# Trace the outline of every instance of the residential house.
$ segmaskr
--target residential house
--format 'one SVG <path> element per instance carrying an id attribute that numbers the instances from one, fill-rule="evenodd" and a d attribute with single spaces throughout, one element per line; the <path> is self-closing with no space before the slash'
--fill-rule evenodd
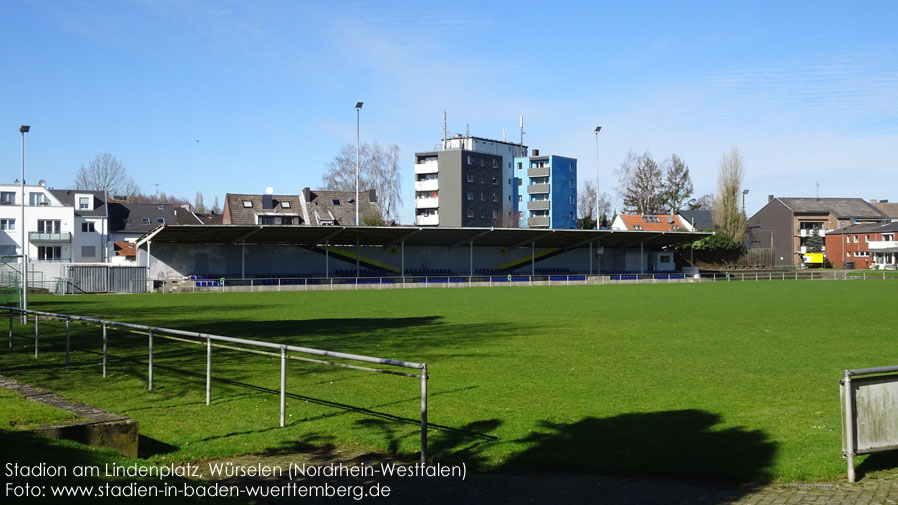
<path id="1" fill-rule="evenodd" d="M 801 266 L 804 256 L 808 251 L 808 242 L 811 237 L 818 236 L 822 238 L 829 232 L 856 224 L 869 223 L 881 223 L 889 218 L 884 213 L 862 198 L 801 198 L 795 197 L 781 198 L 770 195 L 767 204 L 747 221 L 751 247 L 770 247 L 774 249 L 775 262 L 776 266 Z"/>
<path id="2" fill-rule="evenodd" d="M 698 231 L 714 231 L 714 223 L 711 210 L 681 210 L 678 214 L 683 221 L 690 223 L 691 227 Z"/>
<path id="3" fill-rule="evenodd" d="M 616 231 L 653 232 L 689 232 L 694 231 L 691 224 L 678 215 L 618 215 L 612 223 L 611 229 Z M 632 257 L 644 262 L 650 272 L 670 272 L 676 270 L 673 251 L 651 251 L 646 253 L 640 249 L 631 249 L 626 251 L 627 258 L 625 262 L 627 271 L 642 270 L 642 265 L 636 268 L 632 263 Z M 638 245 L 639 241 L 635 240 L 633 245 Z"/>
<path id="4" fill-rule="evenodd" d="M 850 226 L 845 228 L 828 232 L 825 237 L 826 245 L 826 257 L 834 268 L 853 268 L 857 269 L 876 268 L 887 268 L 894 269 L 898 259 L 898 241 L 894 240 L 898 232 L 898 222 L 890 222 L 886 224 L 867 223 Z"/>
<path id="5" fill-rule="evenodd" d="M 870 200 L 871 204 L 883 213 L 887 215 L 890 221 L 894 222 L 898 222 L 898 203 L 891 203 L 887 200 Z"/>
<path id="6" fill-rule="evenodd" d="M 355 226 L 356 206 L 354 191 L 313 190 L 307 187 L 299 195 L 247 194 L 226 194 L 221 224 L 228 225 L 244 225 L 321 226 L 325 225 L 348 226 Z M 366 217 L 380 216 L 375 190 L 360 191 L 359 219 L 362 220 Z"/>
<path id="7" fill-rule="evenodd" d="M 140 204 L 121 201 L 111 201 L 107 204 L 109 211 L 109 243 L 108 241 L 110 263 L 132 265 L 136 264 L 137 254 L 135 243 L 141 236 L 161 225 L 180 224 L 172 204 L 155 203 L 149 204 Z"/>

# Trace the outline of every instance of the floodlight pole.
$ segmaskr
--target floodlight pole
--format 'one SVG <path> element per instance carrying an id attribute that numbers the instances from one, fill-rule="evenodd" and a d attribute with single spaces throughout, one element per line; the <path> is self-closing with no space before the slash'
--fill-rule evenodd
<path id="1" fill-rule="evenodd" d="M 356 164 L 356 189 L 355 212 L 355 226 L 360 226 L 359 213 L 359 194 L 360 172 L 360 134 L 359 136 L 360 128 L 360 111 L 363 105 L 363 102 L 357 102 L 355 106 L 357 113 L 357 129 Z"/>
<path id="2" fill-rule="evenodd" d="M 19 129 L 21 136 L 21 220 L 20 225 L 22 249 L 23 281 L 22 294 L 22 306 L 23 310 L 27 310 L 28 283 L 28 251 L 27 238 L 25 222 L 25 147 L 24 140 L 25 134 L 30 131 L 30 125 L 22 125 Z"/>
<path id="3" fill-rule="evenodd" d="M 598 146 L 598 135 L 601 130 L 602 126 L 596 126 L 594 132 L 595 132 L 596 160 L 596 217 L 595 215 L 596 223 L 596 229 L 599 230 L 599 194 L 599 169 Z"/>

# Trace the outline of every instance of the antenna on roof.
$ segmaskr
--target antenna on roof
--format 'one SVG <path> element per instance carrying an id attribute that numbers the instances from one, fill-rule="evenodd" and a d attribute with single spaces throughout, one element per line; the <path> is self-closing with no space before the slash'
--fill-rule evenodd
<path id="1" fill-rule="evenodd" d="M 507 141 L 507 127 L 503 126 L 503 141 Z"/>
<path id="2" fill-rule="evenodd" d="M 447 113 L 444 109 L 443 114 L 443 125 L 442 130 L 444 147 L 446 142 L 447 134 Z"/>
<path id="3" fill-rule="evenodd" d="M 520 147 L 522 151 L 522 156 L 524 155 L 523 152 L 523 138 L 525 133 L 524 128 L 524 122 L 523 115 L 521 115 L 520 118 Z"/>
<path id="4" fill-rule="evenodd" d="M 466 137 L 470 137 L 470 124 L 466 124 Z"/>

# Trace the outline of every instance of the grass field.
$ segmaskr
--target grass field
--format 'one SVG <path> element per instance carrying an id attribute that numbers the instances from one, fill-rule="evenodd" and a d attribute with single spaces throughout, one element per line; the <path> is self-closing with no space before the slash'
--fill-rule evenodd
<path id="1" fill-rule="evenodd" d="M 894 315 L 898 309 L 898 286 L 891 282 L 792 281 L 662 285 L 378 290 L 276 293 L 35 297 L 32 308 L 429 363 L 430 455 L 434 461 L 462 461 L 482 470 L 628 474 L 761 482 L 839 479 L 845 473 L 840 451 L 838 382 L 843 369 L 898 364 Z M 216 458 L 244 453 L 303 449 L 311 445 L 345 447 L 415 459 L 418 441 L 419 380 L 291 362 L 288 371 L 288 427 L 278 428 L 278 359 L 216 350 L 213 359 L 213 404 L 204 406 L 204 347 L 157 339 L 153 391 L 146 391 L 146 337 L 110 331 L 109 378 L 100 377 L 99 330 L 74 324 L 72 366 L 62 367 L 63 324 L 41 324 L 41 358 L 33 359 L 33 327 L 16 325 L 15 351 L 0 350 L 0 373 L 139 420 L 144 457 L 154 461 Z M 886 456 L 872 456 L 861 463 L 861 472 L 887 471 L 894 461 Z"/>

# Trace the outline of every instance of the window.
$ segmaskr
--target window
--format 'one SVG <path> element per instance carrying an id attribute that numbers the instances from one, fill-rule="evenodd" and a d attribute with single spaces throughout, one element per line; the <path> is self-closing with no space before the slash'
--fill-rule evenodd
<path id="1" fill-rule="evenodd" d="M 281 207 L 287 209 L 291 208 L 291 203 L 289 202 L 281 202 Z"/>
<path id="2" fill-rule="evenodd" d="M 15 219 L 0 219 L 0 230 L 8 231 L 12 231 L 15 230 Z"/>
<path id="3" fill-rule="evenodd" d="M 492 179 L 492 184 L 494 185 L 498 185 L 498 176 L 493 176 Z"/>
<path id="4" fill-rule="evenodd" d="M 522 203 L 522 197 L 523 196 L 519 195 L 518 200 L 519 203 Z"/>
<path id="5" fill-rule="evenodd" d="M 83 222 L 82 225 L 82 232 L 88 233 L 89 232 L 95 232 L 95 223 L 93 222 Z"/>
<path id="6" fill-rule="evenodd" d="M 332 204 L 335 206 L 341 206 L 341 201 L 338 199 L 332 199 Z"/>
<path id="7" fill-rule="evenodd" d="M 96 257 L 96 247 L 94 246 L 82 246 L 81 249 L 81 256 L 87 258 L 91 258 Z"/>
<path id="8" fill-rule="evenodd" d="M 157 224 L 165 224 L 165 219 L 161 217 L 157 217 L 155 220 Z"/>
<path id="9" fill-rule="evenodd" d="M 894 241 L 894 234 L 888 233 L 890 234 L 883 234 L 883 240 L 886 241 Z"/>
<path id="10" fill-rule="evenodd" d="M 474 199 L 473 192 L 467 192 L 466 194 L 466 198 L 468 201 L 472 201 Z"/>
<path id="11" fill-rule="evenodd" d="M 644 228 L 640 225 L 634 225 L 633 227 L 635 231 L 642 231 L 643 229 Z"/>
<path id="12" fill-rule="evenodd" d="M 865 234 L 865 243 L 867 243 L 871 240 L 869 240 L 870 237 L 868 233 L 866 236 Z"/>
<path id="13" fill-rule="evenodd" d="M 150 224 L 150 219 L 147 217 L 142 217 L 141 219 L 141 223 L 144 224 Z"/>
<path id="14" fill-rule="evenodd" d="M 517 180 L 517 184 L 518 186 L 522 186 L 522 179 L 518 178 Z"/>
<path id="15" fill-rule="evenodd" d="M 466 161 L 468 165 L 472 165 L 472 157 L 469 155 L 466 156 Z"/>
<path id="16" fill-rule="evenodd" d="M 480 180 L 481 184 L 485 184 L 486 183 L 485 178 L 485 174 L 481 174 L 481 176 Z"/>
<path id="17" fill-rule="evenodd" d="M 572 194 L 570 197 L 569 195 L 569 203 L 571 204 L 575 204 L 575 198 Z"/>
<path id="18" fill-rule="evenodd" d="M 668 255 L 659 255 L 659 263 L 670 263 L 671 261 L 671 257 Z"/>
<path id="19" fill-rule="evenodd" d="M 472 208 L 467 208 L 466 212 L 466 216 L 469 218 L 473 218 L 474 216 L 474 212 Z"/>
<path id="20" fill-rule="evenodd" d="M 480 165 L 481 167 L 485 167 L 486 165 L 486 160 L 482 158 L 480 160 Z"/>
<path id="21" fill-rule="evenodd" d="M 492 167 L 494 168 L 498 168 L 498 161 L 495 159 L 493 159 L 492 162 Z"/>
<path id="22" fill-rule="evenodd" d="M 44 193 L 40 192 L 29 192 L 29 205 L 33 206 L 48 205 L 48 201 Z"/>
<path id="23" fill-rule="evenodd" d="M 569 165 L 569 170 L 570 172 L 574 172 L 574 165 L 572 164 Z"/>
<path id="24" fill-rule="evenodd" d="M 48 233 L 46 234 L 56 233 L 56 234 L 60 233 L 61 225 L 61 221 L 57 220 L 38 220 L 38 225 L 37 229 L 38 233 Z"/>
<path id="25" fill-rule="evenodd" d="M 497 195 L 498 194 L 494 192 L 493 194 L 492 192 L 491 198 L 492 202 L 498 202 Z"/>
<path id="26" fill-rule="evenodd" d="M 248 200 L 244 200 L 242 203 L 244 208 L 252 208 L 253 206 L 253 205 L 252 201 Z"/>
<path id="27" fill-rule="evenodd" d="M 78 200 L 78 206 L 79 210 L 90 210 L 90 197 L 79 197 Z"/>
<path id="28" fill-rule="evenodd" d="M 569 219 L 573 219 L 574 218 L 574 214 L 573 211 L 570 211 L 569 214 Z"/>
<path id="29" fill-rule="evenodd" d="M 38 259 L 41 260 L 50 261 L 61 260 L 61 246 L 40 246 L 38 249 Z"/>
<path id="30" fill-rule="evenodd" d="M 7 192 L 3 191 L 5 192 L 0 192 L 0 205 L 15 205 L 15 192 Z"/>
<path id="31" fill-rule="evenodd" d="M 672 225 L 671 228 L 672 231 L 679 231 L 680 229 L 681 228 L 677 225 Z"/>
<path id="32" fill-rule="evenodd" d="M 486 217 L 486 209 L 481 209 L 480 216 L 481 219 L 485 219 Z"/>
<path id="33" fill-rule="evenodd" d="M 572 179 L 570 179 L 569 182 L 569 187 L 574 188 L 575 186 L 575 181 Z"/>
<path id="34" fill-rule="evenodd" d="M 480 200 L 482 201 L 486 201 L 486 196 L 485 192 L 481 192 L 480 195 Z"/>
<path id="35" fill-rule="evenodd" d="M 858 235 L 854 235 L 853 237 L 853 241 L 854 243 L 858 243 Z"/>
<path id="36" fill-rule="evenodd" d="M 492 217 L 493 219 L 497 219 L 498 217 L 498 211 L 497 209 L 493 209 L 492 212 Z"/>
<path id="37" fill-rule="evenodd" d="M 473 174 L 469 173 L 467 173 L 466 177 L 466 181 L 470 183 L 474 182 Z"/>
<path id="38" fill-rule="evenodd" d="M 522 162 L 518 162 L 517 165 L 517 170 L 522 170 Z"/>

